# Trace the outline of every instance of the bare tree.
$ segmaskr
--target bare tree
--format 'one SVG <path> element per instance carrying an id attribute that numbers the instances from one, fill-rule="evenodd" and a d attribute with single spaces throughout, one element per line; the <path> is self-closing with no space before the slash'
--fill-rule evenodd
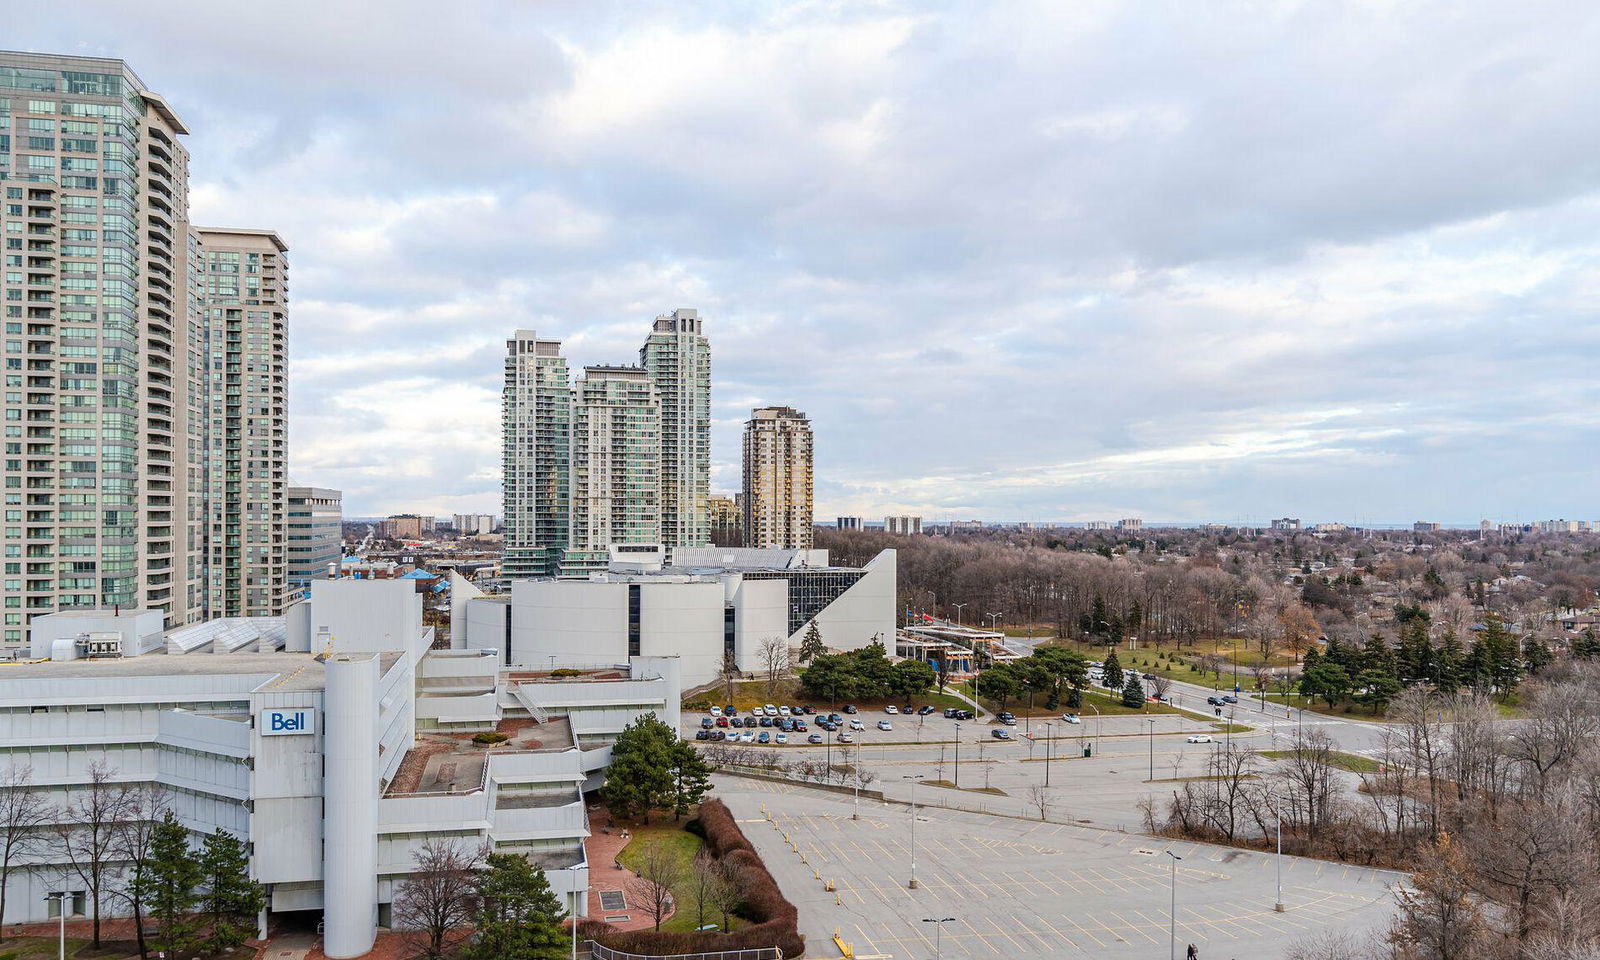
<path id="1" fill-rule="evenodd" d="M 433 960 L 444 957 L 454 944 L 455 935 L 471 922 L 477 907 L 478 871 L 487 852 L 481 847 L 465 847 L 447 839 L 429 837 L 413 855 L 414 869 L 399 886 L 392 904 L 392 916 L 395 927 L 420 931 L 424 939 L 422 955 Z"/>
<path id="2" fill-rule="evenodd" d="M 1148 681 L 1149 686 L 1151 693 L 1159 699 L 1167 696 L 1172 686 L 1173 681 L 1169 678 L 1161 674 L 1154 674 L 1152 679 Z"/>
<path id="3" fill-rule="evenodd" d="M 673 886 L 681 882 L 684 874 L 683 868 L 671 846 L 658 840 L 652 840 L 646 844 L 641 852 L 636 871 L 644 886 L 646 897 L 646 908 L 654 922 L 655 929 L 659 931 L 663 922 L 673 911 Z"/>
<path id="4" fill-rule="evenodd" d="M 92 922 L 92 946 L 97 950 L 101 945 L 101 914 L 103 902 L 119 870 L 113 853 L 129 803 L 130 786 L 116 782 L 116 771 L 101 759 L 90 763 L 87 783 L 68 789 L 66 802 L 56 817 L 58 840 L 68 863 L 68 871 L 82 883 L 89 898 Z"/>
<path id="5" fill-rule="evenodd" d="M 0 891 L 0 917 L 4 916 L 6 900 L 13 864 L 26 860 L 45 840 L 42 830 L 50 814 L 44 797 L 32 783 L 32 767 L 24 765 L 7 767 L 0 774 Z M 3 925 L 0 925 L 0 937 L 3 937 Z"/>
<path id="6" fill-rule="evenodd" d="M 774 695 L 779 680 L 789 672 L 791 661 L 791 654 L 785 637 L 769 636 L 761 641 L 758 650 L 761 662 L 766 675 L 766 688 L 769 696 Z"/>
<path id="7" fill-rule="evenodd" d="M 743 885 L 740 881 L 738 869 L 733 863 L 727 860 L 714 860 L 709 863 L 712 873 L 712 879 L 706 890 L 706 905 L 720 915 L 723 931 L 730 930 L 730 922 L 733 911 L 738 908 L 743 899 Z"/>
<path id="8" fill-rule="evenodd" d="M 117 891 L 117 896 L 126 903 L 134 924 L 139 954 L 144 957 L 148 955 L 144 926 L 144 892 L 151 848 L 157 826 L 170 805 L 170 796 L 162 786 L 151 784 L 132 789 L 127 793 L 124 814 L 114 828 L 113 850 L 115 857 L 124 864 L 125 881 Z"/>
<path id="9" fill-rule="evenodd" d="M 724 686 L 726 701 L 731 703 L 734 696 L 734 683 L 742 676 L 734 653 L 728 652 L 724 657 L 719 669 L 719 679 Z"/>
<path id="10" fill-rule="evenodd" d="M 1039 784 L 1029 786 L 1027 793 L 1029 804 L 1032 808 L 1037 810 L 1041 821 L 1046 820 L 1048 811 L 1053 802 L 1053 798 L 1045 787 Z"/>

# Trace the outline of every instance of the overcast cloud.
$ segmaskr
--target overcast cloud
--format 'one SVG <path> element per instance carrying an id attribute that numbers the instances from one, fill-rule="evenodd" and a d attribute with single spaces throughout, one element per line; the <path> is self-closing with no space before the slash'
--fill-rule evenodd
<path id="1" fill-rule="evenodd" d="M 163 0 L 153 3 L 4 3 L 0 47 L 122 57 L 189 122 L 194 219 L 202 224 L 275 228 L 291 246 L 291 473 L 296 482 L 344 489 L 346 515 L 499 510 L 499 386 L 504 337 L 520 326 L 563 341 L 571 364 L 631 361 L 656 313 L 693 305 L 705 316 L 714 354 L 714 490 L 737 489 L 739 428 L 751 405 L 782 403 L 807 411 L 817 432 L 817 516 L 911 512 L 934 518 L 1252 520 L 1281 515 L 1374 522 L 1598 517 L 1600 350 L 1600 6 L 1590 3 L 915 3 L 673 4 Z"/>

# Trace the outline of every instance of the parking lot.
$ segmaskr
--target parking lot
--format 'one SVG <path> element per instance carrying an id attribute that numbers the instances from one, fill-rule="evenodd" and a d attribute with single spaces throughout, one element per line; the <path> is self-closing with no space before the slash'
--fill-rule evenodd
<path id="1" fill-rule="evenodd" d="M 1202 958 L 1277 958 L 1296 937 L 1330 925 L 1357 932 L 1382 926 L 1393 912 L 1392 873 L 1286 857 L 1282 861 L 1284 912 L 1275 911 L 1277 866 L 1271 855 L 1061 824 L 919 807 L 916 826 L 919 889 L 911 890 L 911 810 L 903 804 L 863 801 L 856 821 L 851 797 L 795 785 L 720 776 L 716 785 L 788 896 L 798 905 L 810 957 L 834 955 L 832 937 L 837 930 L 859 959 L 933 957 L 935 925 L 922 919 L 952 917 L 943 927 L 941 950 L 945 957 L 1080 956 L 1140 959 L 1166 955 L 1173 864 L 1168 851 L 1182 858 L 1176 872 L 1178 956 L 1194 942 Z"/>

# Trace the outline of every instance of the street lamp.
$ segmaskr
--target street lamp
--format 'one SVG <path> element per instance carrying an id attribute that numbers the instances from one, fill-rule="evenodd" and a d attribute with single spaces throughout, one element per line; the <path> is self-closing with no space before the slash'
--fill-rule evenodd
<path id="1" fill-rule="evenodd" d="M 909 889 L 919 889 L 919 883 L 916 875 L 917 855 L 916 836 L 915 827 L 917 820 L 915 796 L 916 796 L 916 787 L 921 778 L 922 774 L 902 775 L 902 779 L 912 780 L 911 791 L 911 802 L 910 809 L 911 815 L 910 838 L 911 862 L 911 874 L 908 884 Z"/>
<path id="2" fill-rule="evenodd" d="M 1052 729 L 1054 725 L 1051 723 L 1042 724 L 1046 732 L 1045 782 L 1044 783 L 1045 787 L 1049 787 L 1050 777 L 1050 764 L 1053 741 Z"/>
<path id="3" fill-rule="evenodd" d="M 1154 778 L 1153 771 L 1154 767 L 1153 762 L 1153 741 L 1155 717 L 1147 717 L 1147 723 L 1149 723 L 1150 767 L 1150 782 L 1154 782 Z"/>
<path id="4" fill-rule="evenodd" d="M 1282 895 L 1282 836 L 1281 797 L 1275 797 L 1275 806 L 1277 842 L 1276 864 L 1277 882 L 1277 893 L 1275 905 L 1275 911 L 1281 913 L 1285 911 L 1285 907 Z"/>
<path id="5" fill-rule="evenodd" d="M 1169 960 L 1175 960 L 1175 902 L 1176 880 L 1176 864 L 1183 858 L 1173 853 L 1170 849 L 1165 851 L 1168 856 L 1172 858 L 1172 867 L 1170 887 L 1169 926 Z"/>
<path id="6" fill-rule="evenodd" d="M 578 912 L 579 894 L 575 871 L 586 868 L 586 863 L 580 863 L 561 868 L 569 874 L 572 900 L 571 915 L 571 960 L 577 960 L 578 927 L 579 919 Z"/>
<path id="7" fill-rule="evenodd" d="M 942 924 L 945 922 L 952 922 L 957 918 L 951 917 L 943 918 L 924 918 L 923 922 L 935 923 L 936 927 L 935 960 L 942 960 L 941 944 Z"/>
<path id="8" fill-rule="evenodd" d="M 68 904 L 66 891 L 47 893 L 44 899 L 48 901 L 55 898 L 58 902 L 58 915 L 60 924 L 59 945 L 59 960 L 65 960 L 65 922 Z"/>
<path id="9" fill-rule="evenodd" d="M 959 761 L 960 723 L 956 721 L 955 725 L 954 758 L 954 786 L 959 790 Z"/>
<path id="10" fill-rule="evenodd" d="M 991 632 L 997 630 L 997 621 L 1003 617 L 1003 613 L 997 612 L 992 612 L 985 615 L 991 619 Z"/>
<path id="11" fill-rule="evenodd" d="M 965 602 L 961 603 L 952 604 L 956 611 L 956 624 L 959 628 L 961 624 L 961 610 L 970 602 Z"/>

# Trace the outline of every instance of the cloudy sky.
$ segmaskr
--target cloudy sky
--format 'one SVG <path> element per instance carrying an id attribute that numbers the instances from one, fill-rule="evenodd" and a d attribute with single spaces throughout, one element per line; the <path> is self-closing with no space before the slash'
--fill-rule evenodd
<path id="1" fill-rule="evenodd" d="M 782 403 L 807 411 L 817 432 L 817 516 L 913 512 L 936 518 L 1238 520 L 1284 515 L 1377 522 L 1598 516 L 1600 376 L 1600 5 L 1569 3 L 693 3 L 160 0 L 153 2 L 6 3 L 0 47 L 124 57 L 189 123 L 194 219 L 206 225 L 273 227 L 291 244 L 291 473 L 297 482 L 343 488 L 347 513 L 499 511 L 499 359 L 506 334 L 520 326 L 563 341 L 571 364 L 630 361 L 656 313 L 697 306 L 713 341 L 715 490 L 737 488 L 739 428 L 751 405 Z"/>

